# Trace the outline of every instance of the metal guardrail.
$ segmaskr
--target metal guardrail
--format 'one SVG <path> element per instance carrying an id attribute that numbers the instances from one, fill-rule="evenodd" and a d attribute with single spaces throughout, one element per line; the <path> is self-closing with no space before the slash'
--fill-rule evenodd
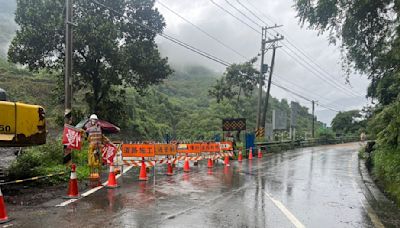
<path id="1" fill-rule="evenodd" d="M 255 145 L 262 148 L 268 147 L 270 148 L 274 147 L 283 146 L 292 148 L 299 147 L 306 147 L 320 145 L 335 144 L 342 143 L 359 141 L 359 137 L 338 137 L 333 139 L 323 138 L 316 138 L 305 140 L 293 140 L 295 141 L 287 140 L 282 141 L 262 142 L 256 142 Z"/>

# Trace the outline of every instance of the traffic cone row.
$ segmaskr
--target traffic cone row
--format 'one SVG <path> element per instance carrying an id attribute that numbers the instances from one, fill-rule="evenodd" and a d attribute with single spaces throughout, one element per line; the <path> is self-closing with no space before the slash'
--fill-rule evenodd
<path id="1" fill-rule="evenodd" d="M 261 149 L 260 147 L 258 150 L 258 158 L 262 158 L 262 154 Z"/>
<path id="2" fill-rule="evenodd" d="M 252 160 L 253 158 L 252 149 L 250 146 L 249 151 L 249 153 L 248 160 Z"/>

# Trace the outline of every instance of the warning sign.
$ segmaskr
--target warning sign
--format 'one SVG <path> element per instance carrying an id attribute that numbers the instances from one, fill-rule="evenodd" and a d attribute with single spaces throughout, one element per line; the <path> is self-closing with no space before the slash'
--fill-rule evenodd
<path id="1" fill-rule="evenodd" d="M 177 151 L 176 149 L 176 145 L 172 144 L 155 144 L 155 155 L 176 155 Z"/>
<path id="2" fill-rule="evenodd" d="M 122 156 L 125 157 L 154 157 L 155 155 L 155 149 L 154 145 L 144 144 L 123 144 L 122 147 Z"/>
<path id="3" fill-rule="evenodd" d="M 232 142 L 228 141 L 224 142 L 221 142 L 220 145 L 220 149 L 224 151 L 229 151 L 233 150 L 233 146 Z"/>
<path id="4" fill-rule="evenodd" d="M 197 144 L 178 144 L 177 151 L 179 153 L 201 153 L 201 144 L 199 143 L 195 143 Z"/>
<path id="5" fill-rule="evenodd" d="M 235 131 L 246 130 L 246 119 L 244 118 L 237 118 L 235 119 L 223 119 L 222 121 L 222 125 L 223 131 Z"/>

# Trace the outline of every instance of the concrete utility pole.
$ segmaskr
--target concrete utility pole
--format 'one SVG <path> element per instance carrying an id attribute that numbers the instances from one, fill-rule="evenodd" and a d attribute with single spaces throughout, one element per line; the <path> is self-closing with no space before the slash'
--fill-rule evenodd
<path id="1" fill-rule="evenodd" d="M 261 62 L 260 66 L 259 83 L 259 94 L 258 99 L 257 114 L 257 118 L 256 123 L 257 131 L 261 126 L 260 121 L 261 115 L 262 97 L 262 90 L 264 78 L 264 57 L 265 53 L 266 35 L 266 27 L 262 27 L 261 44 Z"/>
<path id="2" fill-rule="evenodd" d="M 267 67 L 264 63 L 264 56 L 266 51 L 265 46 L 267 43 L 271 43 L 276 42 L 283 39 L 283 36 L 272 38 L 274 39 L 268 39 L 267 41 L 267 30 L 270 29 L 281 27 L 281 25 L 273 25 L 275 26 L 267 27 L 262 27 L 262 31 L 261 50 L 261 62 L 260 66 L 259 83 L 259 94 L 258 99 L 257 116 L 256 125 L 257 129 L 255 130 L 258 130 L 265 127 L 265 119 L 263 122 L 261 118 L 262 102 L 262 94 L 264 78 L 264 73 L 268 72 L 267 71 Z"/>
<path id="3" fill-rule="evenodd" d="M 314 138 L 314 131 L 315 133 L 314 126 L 315 117 L 314 114 L 314 108 L 315 102 L 316 101 L 312 100 L 312 138 Z"/>
<path id="4" fill-rule="evenodd" d="M 67 110 L 71 111 L 72 109 L 72 13 L 72 1 L 74 0 L 66 0 L 66 22 L 65 20 L 66 27 L 65 48 L 65 102 L 65 110 L 67 113 Z M 69 118 L 66 118 L 65 122 L 69 122 Z"/>
<path id="5" fill-rule="evenodd" d="M 71 125 L 72 123 L 72 13 L 72 0 L 66 0 L 66 17 L 65 24 L 66 28 L 65 43 L 65 67 L 64 71 L 65 75 L 64 81 L 65 85 L 65 91 L 64 89 L 65 96 L 65 100 L 64 104 L 65 108 L 64 115 L 64 123 Z M 72 150 L 64 146 L 64 151 L 63 164 L 69 165 L 72 161 Z"/>
<path id="6" fill-rule="evenodd" d="M 273 50 L 272 56 L 270 69 L 269 74 L 267 91 L 264 104 L 261 121 L 261 127 L 263 127 L 265 126 L 267 110 L 268 110 L 269 98 L 271 85 L 273 73 L 274 68 L 275 58 L 276 49 L 280 47 L 275 45 L 277 44 L 274 43 L 272 48 Z"/>

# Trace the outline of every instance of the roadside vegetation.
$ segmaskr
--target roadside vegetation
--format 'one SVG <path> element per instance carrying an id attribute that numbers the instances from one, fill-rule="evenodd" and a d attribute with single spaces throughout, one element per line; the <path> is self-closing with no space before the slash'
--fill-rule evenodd
<path id="1" fill-rule="evenodd" d="M 367 75 L 371 82 L 366 95 L 375 103 L 372 107 L 365 107 L 363 111 L 363 117 L 366 121 L 367 139 L 376 139 L 375 149 L 372 155 L 372 172 L 375 178 L 384 189 L 384 191 L 400 205 L 400 101 L 400 26 L 399 22 L 400 6 L 399 1 L 329 1 L 323 0 L 313 1 L 295 0 L 295 7 L 298 13 L 299 22 L 304 26 L 317 30 L 322 33 L 327 33 L 330 42 L 341 47 L 343 55 L 343 67 L 347 69 L 348 75 L 353 72 Z"/>

